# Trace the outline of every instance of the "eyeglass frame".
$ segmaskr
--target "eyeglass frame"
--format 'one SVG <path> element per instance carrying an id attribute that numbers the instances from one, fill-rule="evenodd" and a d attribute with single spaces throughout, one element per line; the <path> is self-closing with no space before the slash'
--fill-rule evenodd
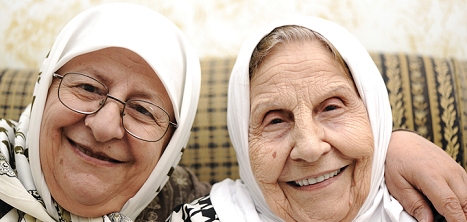
<path id="1" fill-rule="evenodd" d="M 172 126 L 177 130 L 178 125 L 170 120 L 171 118 L 168 112 L 160 106 L 153 103 L 149 101 L 137 99 L 130 99 L 125 102 L 109 94 L 109 90 L 106 85 L 101 82 L 95 78 L 91 76 L 82 73 L 74 72 L 66 72 L 63 76 L 57 73 L 53 73 L 53 77 L 59 78 L 60 82 L 57 91 L 57 96 L 60 102 L 66 107 L 74 112 L 86 115 L 91 115 L 96 113 L 104 107 L 106 103 L 108 98 L 110 98 L 123 104 L 123 108 L 120 114 L 123 127 L 127 133 L 136 138 L 148 142 L 157 142 L 161 140 L 165 136 L 168 131 L 169 127 Z M 155 140 L 150 140 L 144 139 L 134 134 L 128 130 L 125 126 L 123 122 L 123 116 L 125 115 L 125 111 L 126 105 L 129 101 L 140 101 L 148 103 L 157 107 L 161 109 L 169 117 L 169 123 L 163 135 L 159 139 Z M 96 110 L 92 112 L 86 112 L 77 110 L 72 108 L 68 106 L 61 100 L 60 95 L 60 89 L 62 82 L 64 78 L 68 74 L 76 74 L 81 75 L 87 77 L 96 81 L 103 86 L 107 91 L 105 99 L 101 101 L 102 105 Z"/>

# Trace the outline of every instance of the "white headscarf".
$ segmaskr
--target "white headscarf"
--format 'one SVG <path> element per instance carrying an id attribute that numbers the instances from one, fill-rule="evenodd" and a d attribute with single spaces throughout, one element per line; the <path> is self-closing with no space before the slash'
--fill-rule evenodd
<path id="1" fill-rule="evenodd" d="M 143 209 L 151 202 L 168 180 L 170 174 L 181 158 L 182 152 L 187 143 L 196 112 L 199 96 L 201 79 L 199 60 L 194 50 L 182 33 L 175 25 L 166 18 L 153 10 L 141 6 L 125 3 L 112 3 L 95 7 L 81 13 L 68 23 L 58 36 L 48 56 L 42 64 L 34 92 L 32 107 L 28 107 L 20 119 L 17 131 L 24 133 L 27 139 L 26 145 L 20 135 L 16 137 L 15 144 L 29 149 L 29 163 L 24 155 L 16 154 L 15 158 L 18 172 L 18 179 L 28 192 L 40 196 L 44 202 L 46 212 L 57 221 L 59 216 L 47 186 L 41 169 L 39 155 L 39 138 L 41 121 L 49 87 L 52 81 L 52 74 L 73 58 L 80 55 L 108 47 L 120 47 L 128 49 L 138 54 L 151 66 L 162 82 L 172 102 L 176 121 L 178 126 L 159 161 L 147 180 L 135 196 L 128 200 L 119 213 L 134 220 Z M 36 215 L 39 219 L 47 221 L 47 215 L 39 211 L 36 205 L 26 203 L 24 197 L 0 196 L 2 200 L 30 215 Z M 72 214 L 72 221 L 102 220 L 102 218 L 82 218 Z M 12 188 L 16 185 L 12 182 Z"/>
<path id="2" fill-rule="evenodd" d="M 392 115 L 385 84 L 377 68 L 366 50 L 353 35 L 339 25 L 323 19 L 311 17 L 296 17 L 275 22 L 265 26 L 256 32 L 248 39 L 244 43 L 238 56 L 231 75 L 229 86 L 227 119 L 230 138 L 236 151 L 240 172 L 241 181 L 226 180 L 213 186 L 211 193 L 211 200 L 221 221 L 283 221 L 270 210 L 256 181 L 251 168 L 249 154 L 248 137 L 250 106 L 250 97 L 249 64 L 252 53 L 259 41 L 277 27 L 288 25 L 296 25 L 305 27 L 319 33 L 331 42 L 340 53 L 347 64 L 353 77 L 358 91 L 367 109 L 374 137 L 374 153 L 371 176 L 371 187 L 367 198 L 354 221 L 415 221 L 403 209 L 399 202 L 390 196 L 384 181 L 384 164 L 392 128 Z"/>

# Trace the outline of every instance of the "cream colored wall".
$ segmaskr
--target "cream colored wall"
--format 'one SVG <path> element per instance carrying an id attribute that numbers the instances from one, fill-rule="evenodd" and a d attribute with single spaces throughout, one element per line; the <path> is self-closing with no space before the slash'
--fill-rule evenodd
<path id="1" fill-rule="evenodd" d="M 144 1 L 125 0 L 152 8 L 169 18 L 184 32 L 195 48 L 200 58 L 236 56 L 243 42 L 254 30 L 271 21 L 295 15 L 308 15 L 321 17 L 338 23 L 346 28 L 356 36 L 369 51 L 402 52 L 467 59 L 467 0 L 384 0 L 380 1 L 370 0 L 311 1 L 305 0 L 272 1 L 262 0 L 148 0 Z M 68 21 L 80 12 L 93 6 L 114 1 L 96 0 L 68 0 L 64 1 L 48 0 L 0 0 L 0 67 L 29 68 L 39 69 L 41 63 L 59 32 Z"/>

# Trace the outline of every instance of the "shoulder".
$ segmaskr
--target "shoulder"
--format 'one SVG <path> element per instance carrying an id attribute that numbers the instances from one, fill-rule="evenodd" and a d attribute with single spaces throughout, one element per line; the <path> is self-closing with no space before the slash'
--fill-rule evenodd
<path id="1" fill-rule="evenodd" d="M 166 221 L 187 222 L 204 222 L 206 221 L 219 222 L 219 218 L 211 202 L 210 195 L 209 195 L 199 198 L 188 204 L 183 204 L 176 207 L 173 211 L 171 215 Z"/>
<path id="2" fill-rule="evenodd" d="M 146 208 L 140 213 L 136 219 L 136 222 L 151 221 L 163 221 L 171 214 L 173 209 L 180 204 L 192 202 L 192 201 L 205 195 L 209 194 L 211 186 L 209 183 L 199 181 L 195 174 L 187 168 L 178 166 L 171 171 L 171 175 L 169 180 L 161 190 L 160 192 Z"/>

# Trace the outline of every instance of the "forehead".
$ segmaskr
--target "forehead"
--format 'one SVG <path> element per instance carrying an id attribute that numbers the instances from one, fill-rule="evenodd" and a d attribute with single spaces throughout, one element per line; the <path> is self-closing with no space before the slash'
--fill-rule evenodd
<path id="1" fill-rule="evenodd" d="M 319 79 L 325 81 L 332 76 L 338 76 L 353 86 L 353 81 L 345 67 L 339 63 L 327 48 L 317 41 L 302 41 L 300 42 L 291 42 L 277 45 L 265 59 L 261 64 L 257 72 L 251 79 L 251 88 L 253 89 L 260 85 L 265 85 L 273 83 L 281 85 L 286 85 L 291 83 L 290 81 L 304 81 L 319 81 Z"/>
<path id="2" fill-rule="evenodd" d="M 124 48 L 116 47 L 109 47 L 79 55 L 73 58 L 62 66 L 60 69 L 72 68 L 81 66 L 82 67 L 89 67 L 107 69 L 112 69 L 114 66 L 116 70 L 121 66 L 137 70 L 145 70 L 145 72 L 152 71 L 153 75 L 155 73 L 146 61 L 140 56 L 136 53 L 130 50 Z"/>

